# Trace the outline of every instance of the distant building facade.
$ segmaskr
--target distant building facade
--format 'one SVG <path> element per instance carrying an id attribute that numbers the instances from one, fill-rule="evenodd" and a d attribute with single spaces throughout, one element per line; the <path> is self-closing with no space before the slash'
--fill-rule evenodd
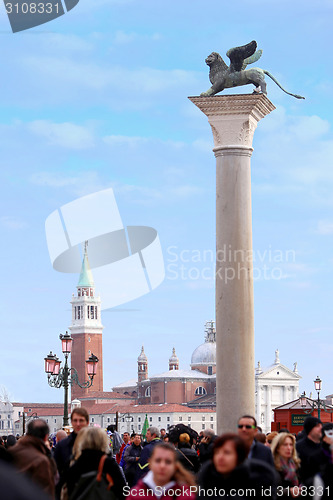
<path id="1" fill-rule="evenodd" d="M 274 414 L 273 409 L 295 399 L 299 396 L 299 381 L 302 377 L 298 374 L 297 367 L 297 363 L 294 363 L 293 371 L 281 364 L 278 350 L 276 350 L 274 364 L 264 369 L 261 368 L 260 362 L 258 362 L 255 375 L 255 414 L 258 424 L 262 429 L 264 433 L 270 432 L 272 423 L 274 419 Z"/>

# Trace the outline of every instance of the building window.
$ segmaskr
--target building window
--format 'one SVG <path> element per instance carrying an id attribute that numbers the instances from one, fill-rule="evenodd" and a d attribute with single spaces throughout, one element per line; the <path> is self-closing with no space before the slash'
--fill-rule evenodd
<path id="1" fill-rule="evenodd" d="M 92 424 L 94 421 L 94 417 L 92 417 L 91 420 Z"/>
<path id="2" fill-rule="evenodd" d="M 161 422 L 161 417 L 158 417 L 158 421 Z"/>
<path id="3" fill-rule="evenodd" d="M 182 421 L 182 416 L 179 416 L 179 421 Z"/>
<path id="4" fill-rule="evenodd" d="M 147 388 L 145 392 L 145 397 L 150 397 L 151 393 L 151 391 L 150 386 L 148 387 Z"/>
<path id="5" fill-rule="evenodd" d="M 167 417 L 167 422 L 170 422 L 170 417 Z"/>
<path id="6" fill-rule="evenodd" d="M 205 421 L 205 416 L 202 416 L 202 421 Z"/>
<path id="7" fill-rule="evenodd" d="M 95 306 L 95 318 L 97 321 L 97 306 Z"/>
<path id="8" fill-rule="evenodd" d="M 138 422 L 141 422 L 141 417 L 138 417 Z"/>
<path id="9" fill-rule="evenodd" d="M 197 387 L 195 391 L 195 395 L 205 395 L 206 393 L 206 389 L 204 387 L 200 386 L 198 387 Z"/>
<path id="10" fill-rule="evenodd" d="M 139 432 L 141 429 L 141 425 L 139 423 L 138 428 Z"/>
<path id="11" fill-rule="evenodd" d="M 89 304 L 87 307 L 87 318 L 89 319 L 90 318 L 89 309 Z"/>
<path id="12" fill-rule="evenodd" d="M 208 366 L 208 375 L 212 375 L 213 373 L 213 367 L 212 366 Z"/>
<path id="13" fill-rule="evenodd" d="M 149 421 L 152 422 L 152 417 L 149 417 Z"/>
<path id="14" fill-rule="evenodd" d="M 57 423 L 56 419 L 54 419 L 54 423 Z"/>
<path id="15" fill-rule="evenodd" d="M 110 423 L 110 417 L 108 417 L 107 420 L 108 423 Z"/>
<path id="16" fill-rule="evenodd" d="M 211 415 L 210 420 L 213 421 L 214 419 L 213 415 L 212 417 Z"/>
<path id="17" fill-rule="evenodd" d="M 191 416 L 188 416 L 188 420 L 190 423 L 191 420 Z"/>
<path id="18" fill-rule="evenodd" d="M 212 424 L 210 426 L 212 430 L 214 427 L 214 425 Z"/>
<path id="19" fill-rule="evenodd" d="M 94 312 L 94 306 L 90 306 L 90 313 L 91 319 L 94 319 L 94 315 L 95 317 Z"/>
<path id="20" fill-rule="evenodd" d="M 205 430 L 205 424 L 202 424 L 202 430 Z"/>

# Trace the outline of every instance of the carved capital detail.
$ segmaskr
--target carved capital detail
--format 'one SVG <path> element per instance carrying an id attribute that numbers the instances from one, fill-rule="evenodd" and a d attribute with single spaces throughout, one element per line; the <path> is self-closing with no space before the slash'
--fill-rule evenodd
<path id="1" fill-rule="evenodd" d="M 226 146 L 246 146 L 251 148 L 254 134 L 258 122 L 276 108 L 273 105 L 264 94 L 245 94 L 243 95 L 230 95 L 206 97 L 190 97 L 189 99 L 207 116 L 212 129 L 215 148 Z"/>

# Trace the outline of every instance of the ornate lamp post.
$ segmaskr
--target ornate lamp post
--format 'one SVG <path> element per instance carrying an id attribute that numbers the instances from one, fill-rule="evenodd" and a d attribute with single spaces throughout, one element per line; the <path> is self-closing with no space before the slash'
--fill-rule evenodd
<path id="1" fill-rule="evenodd" d="M 300 403 L 305 413 L 313 413 L 314 410 L 317 409 L 318 417 L 320 420 L 321 413 L 321 409 L 322 409 L 326 412 L 331 413 L 333 410 L 332 408 L 328 408 L 325 403 L 320 400 L 320 393 L 322 384 L 322 380 L 321 380 L 318 375 L 317 377 L 314 381 L 315 389 L 317 392 L 318 396 L 317 401 L 313 400 L 314 401 L 308 399 L 304 391 L 303 393 L 300 397 Z M 305 410 L 305 406 L 306 407 L 309 402 L 310 408 L 309 410 Z"/>
<path id="2" fill-rule="evenodd" d="M 87 372 L 89 379 L 81 384 L 79 381 L 78 374 L 75 368 L 70 368 L 68 365 L 68 358 L 71 352 L 73 339 L 67 331 L 65 335 L 60 334 L 60 338 L 62 345 L 62 349 L 65 359 L 65 363 L 63 369 L 61 366 L 61 362 L 52 351 L 44 358 L 45 362 L 45 371 L 48 376 L 48 382 L 51 387 L 59 388 L 64 387 L 64 408 L 63 425 L 65 426 L 69 425 L 68 412 L 68 393 L 69 385 L 77 384 L 80 388 L 88 388 L 92 386 L 94 376 L 96 375 L 98 359 L 94 354 L 91 354 L 86 362 Z"/>

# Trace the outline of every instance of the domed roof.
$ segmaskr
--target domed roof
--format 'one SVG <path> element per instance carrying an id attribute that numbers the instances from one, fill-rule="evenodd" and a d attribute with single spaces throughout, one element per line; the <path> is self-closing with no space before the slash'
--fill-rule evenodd
<path id="1" fill-rule="evenodd" d="M 205 325 L 205 342 L 195 349 L 192 355 L 191 360 L 191 365 L 216 365 L 216 333 L 214 321 L 207 321 Z"/>
<path id="2" fill-rule="evenodd" d="M 144 351 L 144 346 L 142 346 L 141 352 L 138 358 L 138 362 L 147 362 L 148 360 L 146 355 Z"/>
<path id="3" fill-rule="evenodd" d="M 216 365 L 216 342 L 207 342 L 207 341 L 202 344 L 194 350 L 191 359 L 191 365 Z"/>

